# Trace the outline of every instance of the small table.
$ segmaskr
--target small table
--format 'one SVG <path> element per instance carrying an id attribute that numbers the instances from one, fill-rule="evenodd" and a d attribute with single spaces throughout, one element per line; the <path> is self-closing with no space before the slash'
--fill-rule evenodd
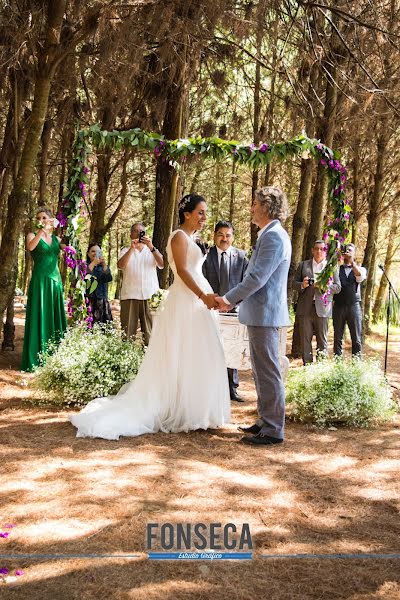
<path id="1" fill-rule="evenodd" d="M 247 327 L 239 323 L 237 314 L 233 313 L 224 314 L 220 312 L 219 317 L 220 329 L 227 367 L 242 370 L 251 369 L 251 363 Z M 281 370 L 283 378 L 286 379 L 287 372 L 289 367 L 289 361 L 286 354 L 287 327 L 281 327 L 279 331 L 280 359 Z"/>

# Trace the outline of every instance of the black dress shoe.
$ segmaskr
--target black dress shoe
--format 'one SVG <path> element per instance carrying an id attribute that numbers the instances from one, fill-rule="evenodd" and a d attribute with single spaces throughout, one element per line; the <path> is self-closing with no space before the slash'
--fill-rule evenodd
<path id="1" fill-rule="evenodd" d="M 256 434 L 258 435 L 244 437 L 240 440 L 244 443 L 252 445 L 273 445 L 282 443 L 283 439 L 276 438 L 260 433 Z"/>
<path id="2" fill-rule="evenodd" d="M 261 427 L 256 424 L 253 425 L 248 427 L 243 427 L 239 426 L 238 429 L 239 431 L 256 435 L 261 431 Z"/>
<path id="3" fill-rule="evenodd" d="M 234 401 L 240 402 L 244 402 L 244 399 L 239 396 L 236 392 L 232 392 L 231 395 L 231 400 Z"/>

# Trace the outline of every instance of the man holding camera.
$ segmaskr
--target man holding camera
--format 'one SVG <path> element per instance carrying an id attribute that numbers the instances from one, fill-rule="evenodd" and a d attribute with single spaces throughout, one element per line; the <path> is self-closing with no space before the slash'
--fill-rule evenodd
<path id="1" fill-rule="evenodd" d="M 367 272 L 364 267 L 357 265 L 355 258 L 355 248 L 354 244 L 349 244 L 342 249 L 342 263 L 339 269 L 339 275 L 341 286 L 341 292 L 335 296 L 333 311 L 334 341 L 334 354 L 338 356 L 342 356 L 342 346 L 345 326 L 347 322 L 350 333 L 352 345 L 352 355 L 360 355 L 362 346 L 362 321 L 361 300 L 360 285 L 366 278 Z"/>
<path id="2" fill-rule="evenodd" d="M 128 338 L 135 338 L 139 322 L 145 345 L 148 346 L 152 327 L 152 321 L 148 301 L 154 293 L 158 291 L 159 287 L 156 269 L 162 269 L 164 265 L 163 256 L 154 246 L 151 239 L 147 235 L 143 223 L 133 223 L 130 234 L 131 242 L 130 247 L 122 249 L 119 255 L 117 265 L 123 272 L 123 278 L 121 290 L 121 310 L 120 315 L 121 325 Z"/>
<path id="3" fill-rule="evenodd" d="M 303 365 L 313 362 L 312 340 L 315 331 L 317 343 L 317 355 L 326 355 L 328 348 L 328 328 L 329 318 L 332 314 L 332 295 L 340 293 L 341 287 L 338 272 L 334 272 L 334 281 L 329 287 L 329 292 L 326 305 L 322 299 L 322 293 L 316 285 L 316 276 L 326 267 L 326 252 L 324 240 L 317 240 L 312 249 L 312 259 L 301 262 L 295 275 L 294 286 L 299 292 L 296 314 L 299 320 Z"/>

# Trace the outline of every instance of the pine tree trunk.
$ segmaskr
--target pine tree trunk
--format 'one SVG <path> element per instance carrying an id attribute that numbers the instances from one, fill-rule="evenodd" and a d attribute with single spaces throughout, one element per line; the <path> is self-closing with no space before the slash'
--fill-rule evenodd
<path id="1" fill-rule="evenodd" d="M 386 118 L 381 120 L 377 141 L 377 149 L 376 166 L 374 176 L 374 187 L 372 193 L 369 197 L 369 210 L 367 218 L 368 226 L 368 234 L 363 261 L 363 265 L 368 271 L 364 297 L 364 321 L 365 325 L 364 330 L 366 335 L 370 333 L 370 313 L 373 301 L 373 296 L 375 276 L 378 234 L 380 215 L 380 205 L 383 189 L 384 173 L 386 150 L 388 142 L 388 128 Z"/>
<path id="2" fill-rule="evenodd" d="M 390 274 L 395 252 L 395 240 L 399 224 L 398 218 L 395 212 L 393 213 L 386 252 L 384 265 L 384 269 L 387 276 L 390 280 Z M 388 286 L 387 278 L 382 274 L 378 291 L 373 309 L 373 315 L 372 322 L 377 324 L 380 314 Z"/>
<path id="3" fill-rule="evenodd" d="M 293 301 L 293 277 L 299 264 L 303 257 L 303 245 L 307 226 L 310 195 L 313 171 L 313 164 L 312 160 L 303 160 L 301 162 L 301 178 L 297 205 L 295 214 L 293 219 L 292 236 L 292 255 L 288 281 L 288 294 L 289 306 Z"/>
<path id="4" fill-rule="evenodd" d="M 359 138 L 356 138 L 354 145 L 353 172 L 353 215 L 352 234 L 351 241 L 356 247 L 358 239 L 357 240 L 359 213 L 359 202 L 360 180 L 360 154 L 359 150 L 360 142 Z"/>
<path id="5" fill-rule="evenodd" d="M 169 279 L 169 270 L 166 259 L 166 247 L 176 213 L 178 182 L 178 174 L 168 162 L 161 158 L 157 159 L 156 174 L 155 213 L 153 240 L 154 244 L 164 256 L 165 264 L 164 269 L 158 271 L 159 281 L 161 289 L 167 287 Z M 166 108 L 163 125 L 162 132 L 167 139 L 176 139 L 183 136 L 187 125 L 188 91 L 188 74 L 186 50 L 187 44 L 181 49 L 175 48 L 176 53 L 181 55 L 182 61 L 182 69 L 175 71 L 175 79 L 168 84 L 166 91 Z"/>
<path id="6" fill-rule="evenodd" d="M 39 170 L 39 204 L 42 206 L 47 206 L 48 202 L 47 187 L 48 159 L 51 137 L 52 123 L 50 120 L 46 120 L 44 124 L 41 139 L 41 150 Z"/>
<path id="7" fill-rule="evenodd" d="M 40 139 L 47 110 L 51 81 L 51 77 L 38 75 L 35 85 L 35 91 L 29 128 L 23 149 L 17 178 L 12 191 L 8 199 L 8 206 L 6 223 L 0 249 L 0 315 L 4 312 L 10 298 L 13 294 L 16 279 L 14 266 L 16 261 L 18 239 L 23 227 L 24 220 L 27 216 L 27 209 L 29 208 L 30 190 L 36 159 L 39 149 Z"/>
<path id="8" fill-rule="evenodd" d="M 46 7 L 47 15 L 47 26 L 43 42 L 38 53 L 38 63 L 36 75 L 32 107 L 27 133 L 23 147 L 17 176 L 11 193 L 8 199 L 8 209 L 6 223 L 0 249 L 0 314 L 1 316 L 14 293 L 16 279 L 15 266 L 17 259 L 18 241 L 27 213 L 31 191 L 31 185 L 40 145 L 40 141 L 47 112 L 51 84 L 57 64 L 56 55 L 59 42 L 59 37 L 65 11 L 66 0 L 58 0 L 53 2 L 48 2 Z"/>

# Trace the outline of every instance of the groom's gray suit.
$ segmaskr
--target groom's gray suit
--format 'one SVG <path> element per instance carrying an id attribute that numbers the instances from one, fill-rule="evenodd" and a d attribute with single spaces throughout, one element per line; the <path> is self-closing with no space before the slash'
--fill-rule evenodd
<path id="1" fill-rule="evenodd" d="M 281 376 L 279 356 L 279 327 L 289 326 L 290 322 L 287 301 L 287 281 L 291 255 L 291 244 L 289 236 L 278 220 L 272 220 L 261 233 L 252 255 L 243 281 L 225 295 L 226 300 L 233 306 L 241 302 L 239 309 L 239 321 L 248 327 L 249 341 L 252 365 L 258 400 L 259 425 L 262 434 L 279 439 L 284 439 L 285 402 L 283 381 Z"/>

